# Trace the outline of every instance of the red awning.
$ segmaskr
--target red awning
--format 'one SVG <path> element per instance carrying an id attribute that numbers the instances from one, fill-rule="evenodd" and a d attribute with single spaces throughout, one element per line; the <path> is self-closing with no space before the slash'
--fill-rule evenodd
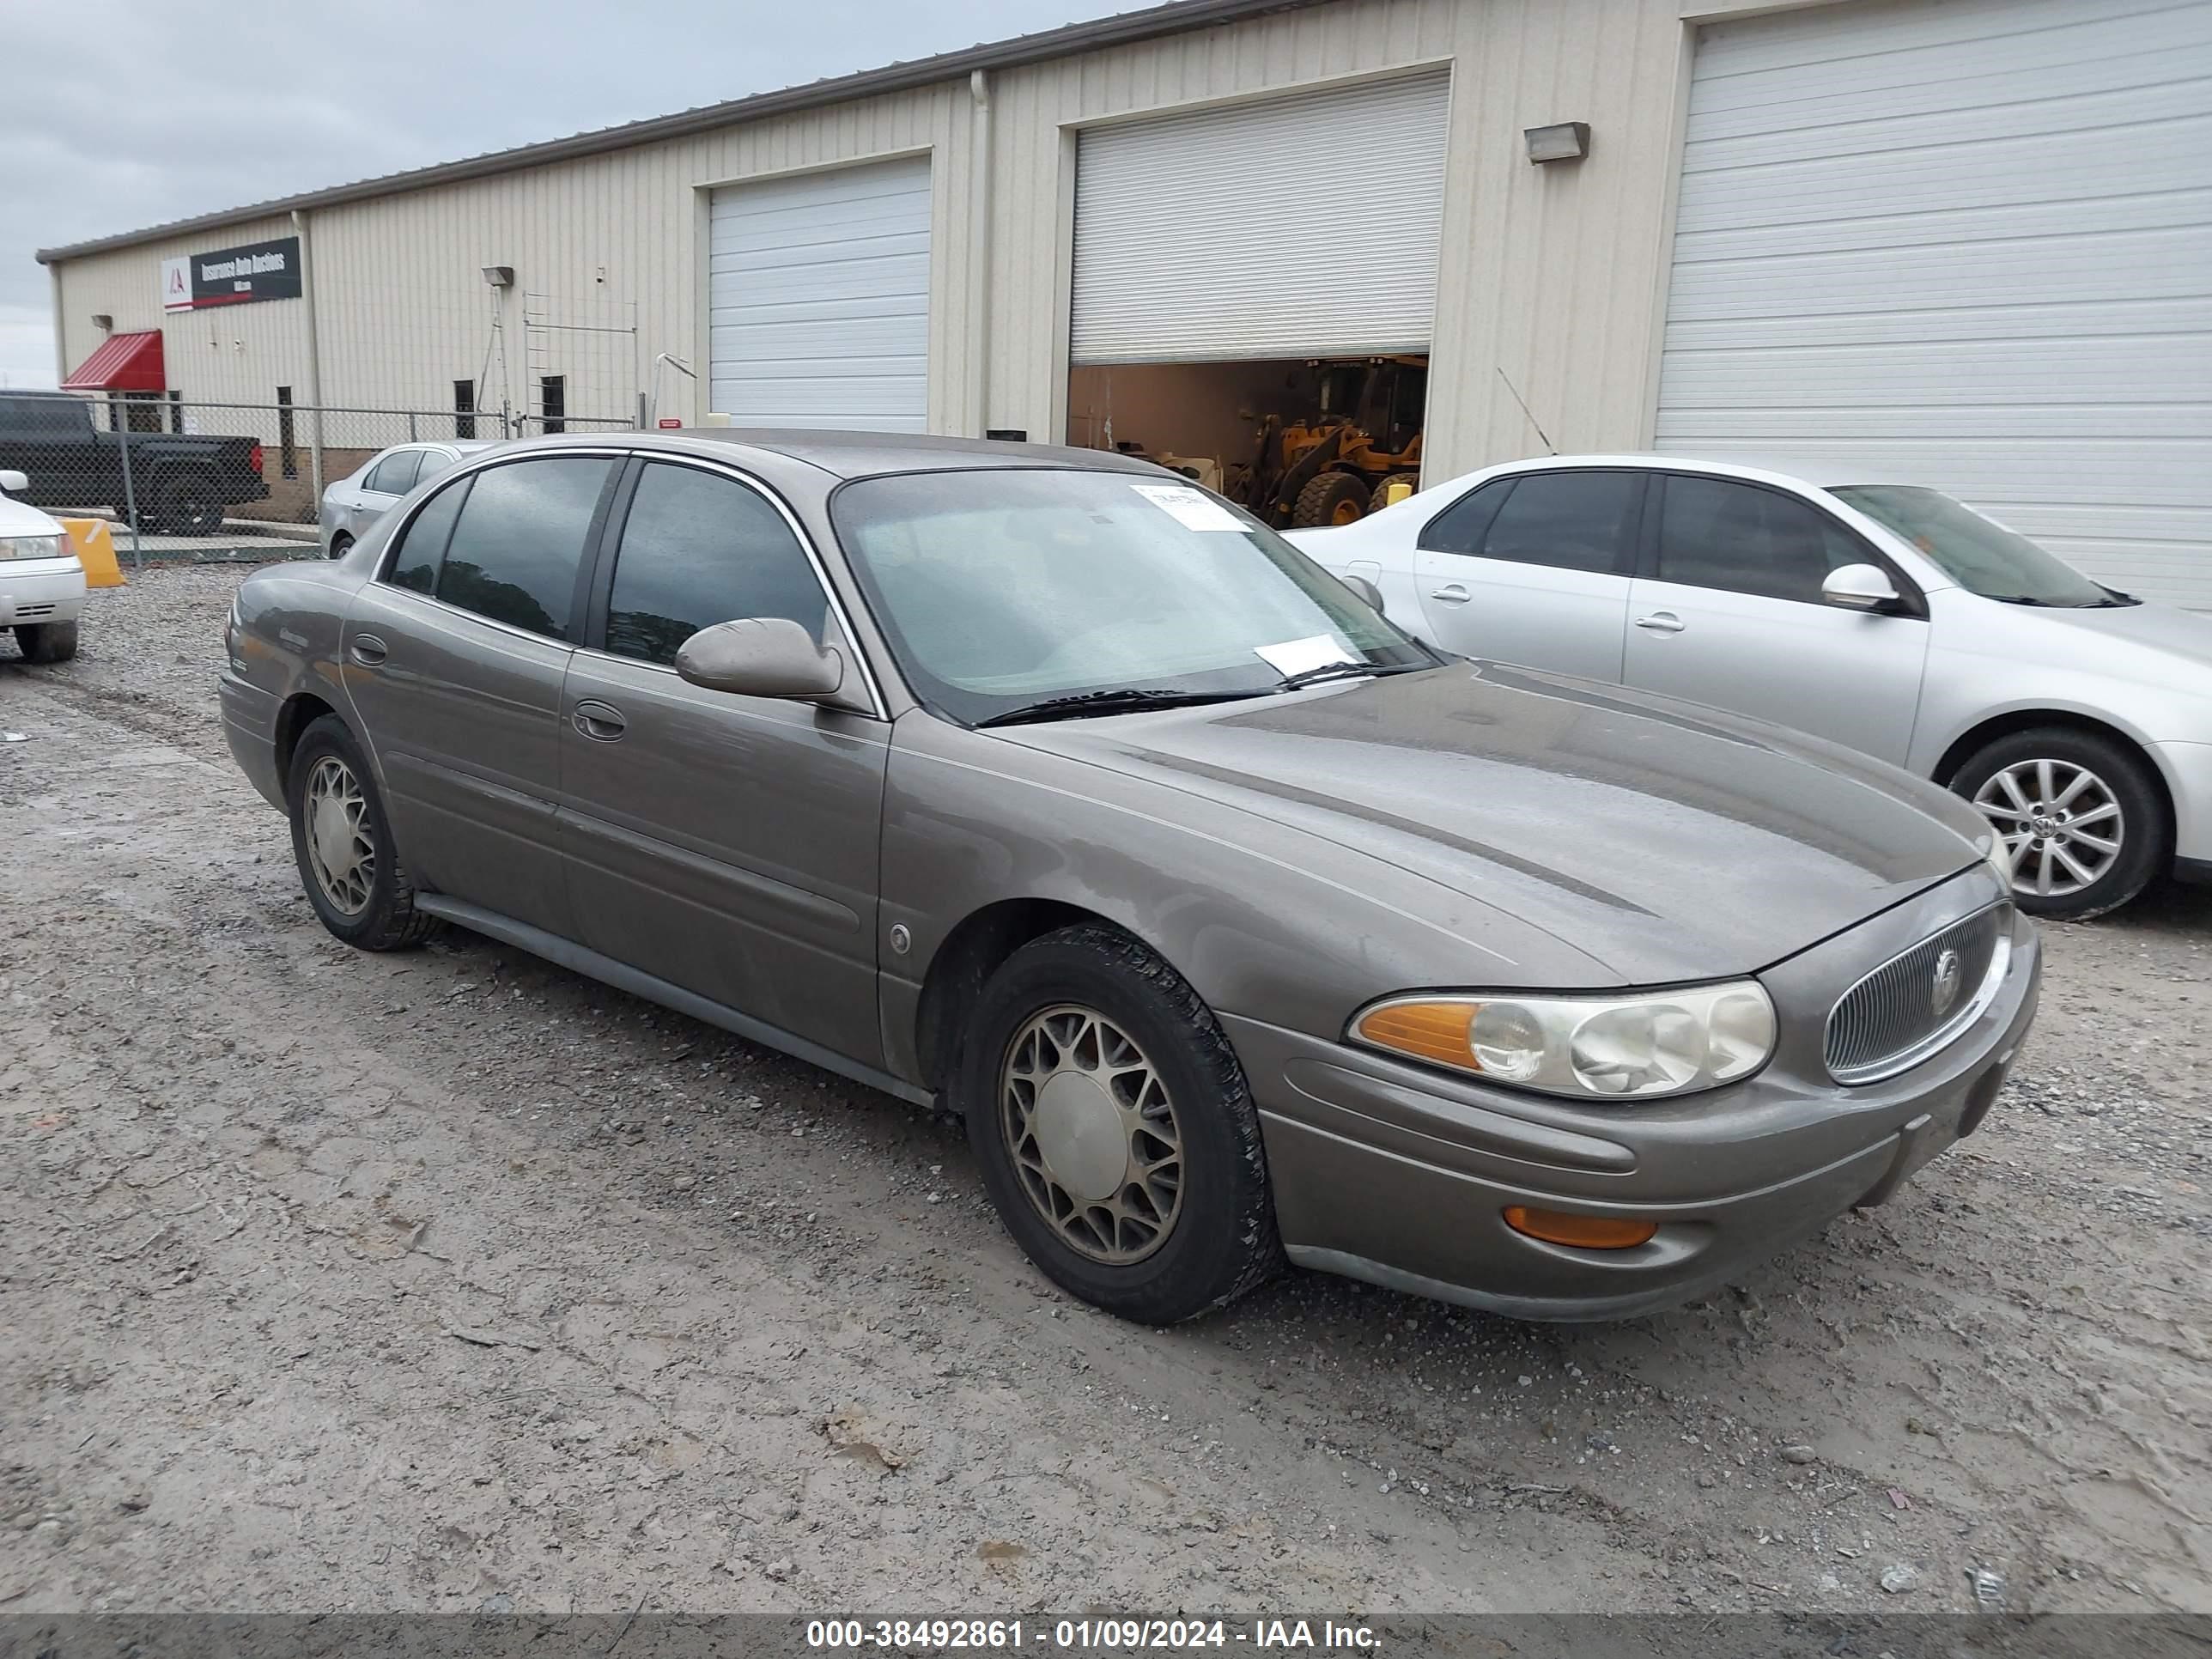
<path id="1" fill-rule="evenodd" d="M 163 392 L 167 389 L 162 335 L 158 330 L 114 334 L 62 383 L 62 391 Z"/>

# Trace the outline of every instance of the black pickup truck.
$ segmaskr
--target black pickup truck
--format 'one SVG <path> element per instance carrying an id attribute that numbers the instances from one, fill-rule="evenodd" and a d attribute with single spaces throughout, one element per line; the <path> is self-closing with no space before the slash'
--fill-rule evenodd
<path id="1" fill-rule="evenodd" d="M 261 443 L 252 438 L 129 430 L 122 434 L 95 429 L 91 404 L 65 393 L 0 392 L 0 468 L 19 469 L 29 478 L 29 490 L 21 498 L 43 508 L 125 508 L 125 456 L 127 448 L 131 501 L 143 529 L 169 533 L 208 534 L 220 531 L 228 507 L 267 498 Z"/>

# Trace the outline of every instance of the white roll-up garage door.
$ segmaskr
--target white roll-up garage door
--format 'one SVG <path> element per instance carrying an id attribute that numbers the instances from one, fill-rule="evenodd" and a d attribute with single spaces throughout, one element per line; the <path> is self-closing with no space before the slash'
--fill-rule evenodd
<path id="1" fill-rule="evenodd" d="M 922 432 L 927 417 L 931 188 L 929 159 L 917 156 L 715 190 L 710 204 L 708 407 L 741 425 Z"/>
<path id="2" fill-rule="evenodd" d="M 1070 357 L 1078 364 L 1246 360 L 1427 350 L 1432 327 L 1443 198 L 1449 76 L 1442 72 L 1088 130 L 1079 139 Z"/>
<path id="3" fill-rule="evenodd" d="M 2103 580 L 2149 598 L 2212 609 L 2212 3 L 2194 0 L 1948 0 L 1816 9 L 1706 28 L 1697 46 L 1662 377 L 1659 447 L 1686 454 L 1838 460 L 1946 488 Z"/>

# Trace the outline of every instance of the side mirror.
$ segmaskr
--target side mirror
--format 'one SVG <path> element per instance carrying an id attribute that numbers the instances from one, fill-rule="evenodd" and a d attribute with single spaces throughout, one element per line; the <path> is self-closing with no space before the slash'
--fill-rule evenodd
<path id="1" fill-rule="evenodd" d="M 1864 612 L 1876 612 L 1898 605 L 1901 599 L 1888 574 L 1879 567 L 1869 562 L 1842 566 L 1830 572 L 1823 582 L 1821 596 L 1825 605 Z"/>
<path id="2" fill-rule="evenodd" d="M 28 477 L 18 469 L 0 469 L 0 492 L 19 495 L 27 493 L 29 487 Z"/>
<path id="3" fill-rule="evenodd" d="M 692 635 L 678 651 L 675 666 L 682 679 L 705 689 L 752 696 L 799 700 L 820 699 L 835 696 L 845 680 L 844 659 L 838 651 L 819 647 L 804 627 L 790 619 L 754 617 L 718 623 Z"/>
<path id="4" fill-rule="evenodd" d="M 1364 576 L 1347 574 L 1338 578 L 1341 582 L 1378 615 L 1383 612 L 1385 606 L 1384 597 L 1376 584 Z"/>

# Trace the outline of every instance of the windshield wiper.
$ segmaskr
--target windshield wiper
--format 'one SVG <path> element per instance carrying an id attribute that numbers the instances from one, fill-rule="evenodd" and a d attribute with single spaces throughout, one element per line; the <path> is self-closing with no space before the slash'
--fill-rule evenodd
<path id="1" fill-rule="evenodd" d="M 1285 677 L 1273 690 L 1278 693 L 1296 690 L 1335 678 L 1356 677 L 1382 677 L 1414 671 L 1434 665 L 1407 664 L 1385 665 L 1360 662 L 1340 661 L 1322 665 Z"/>
<path id="2" fill-rule="evenodd" d="M 1249 690 L 1224 691 L 1176 690 L 1125 688 L 1054 697 L 1006 710 L 975 723 L 976 729 L 1019 723 L 1030 723 L 1243 699 L 1263 694 Z"/>

